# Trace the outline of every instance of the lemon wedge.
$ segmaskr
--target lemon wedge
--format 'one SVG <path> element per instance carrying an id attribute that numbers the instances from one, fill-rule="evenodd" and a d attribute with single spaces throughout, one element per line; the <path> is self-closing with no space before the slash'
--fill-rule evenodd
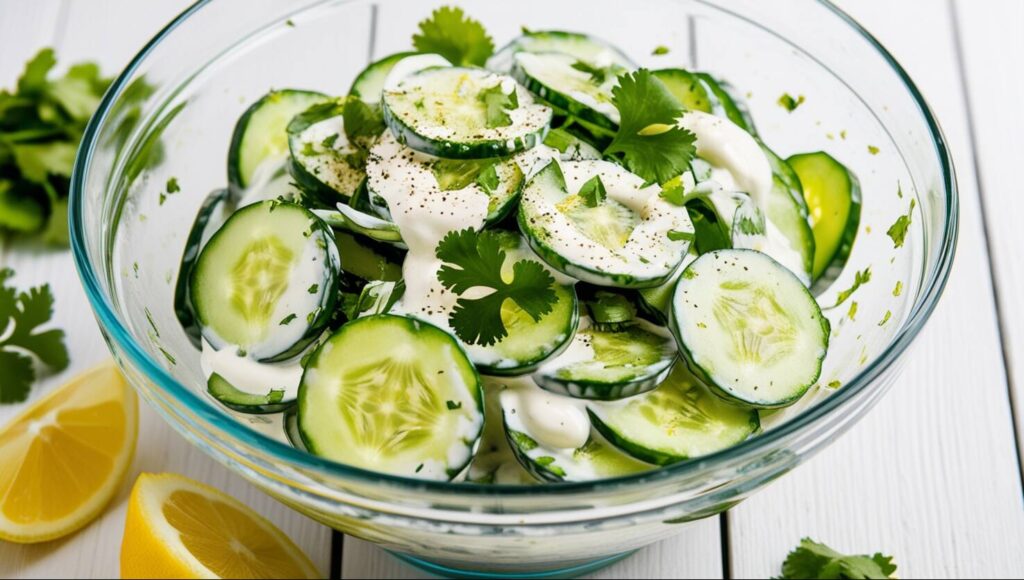
<path id="1" fill-rule="evenodd" d="M 132 459 L 137 435 L 137 398 L 114 365 L 109 363 L 79 375 L 52 393 L 36 402 L 0 430 L 0 539 L 21 543 L 32 543 L 50 540 L 72 533 L 87 524 L 99 514 L 118 490 Z"/>
<path id="2" fill-rule="evenodd" d="M 236 500 L 212 488 L 181 476 L 169 474 L 142 474 L 135 483 L 129 503 L 121 552 L 121 578 L 319 578 L 317 569 L 303 552 L 278 528 Z"/>

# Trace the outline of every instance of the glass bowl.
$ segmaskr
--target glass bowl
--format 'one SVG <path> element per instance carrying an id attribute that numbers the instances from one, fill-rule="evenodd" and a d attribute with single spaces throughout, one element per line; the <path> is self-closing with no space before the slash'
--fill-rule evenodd
<path id="1" fill-rule="evenodd" d="M 806 0 L 759 1 L 643 0 L 518 1 L 466 0 L 459 3 L 486 25 L 499 44 L 518 34 L 519 27 L 582 30 L 613 42 L 646 66 L 702 68 L 729 80 L 746 96 L 762 137 L 781 155 L 825 149 L 859 174 L 863 195 L 863 218 L 848 268 L 820 301 L 830 307 L 867 267 L 872 278 L 839 307 L 828 309 L 834 336 L 820 384 L 796 406 L 764 417 L 766 432 L 734 448 L 644 474 L 594 482 L 521 487 L 428 482 L 359 470 L 306 454 L 286 444 L 280 418 L 251 416 L 235 419 L 205 395 L 197 354 L 175 320 L 172 303 L 176 272 L 190 222 L 208 191 L 225 186 L 227 149 L 233 125 L 243 109 L 271 88 L 297 87 L 341 95 L 370 59 L 407 48 L 416 25 L 434 6 L 420 0 L 295 0 L 221 0 L 193 5 L 144 48 L 112 86 L 87 131 L 73 174 L 70 217 L 75 262 L 108 344 L 132 385 L 185 437 L 286 504 L 345 533 L 372 541 L 438 574 L 542 575 L 580 573 L 677 532 L 682 524 L 719 513 L 807 459 L 860 419 L 893 384 L 905 353 L 936 304 L 949 273 L 957 232 L 957 193 L 951 161 L 937 123 L 907 74 L 869 34 L 829 3 Z M 914 202 L 906 243 L 898 248 L 886 231 Z M 793 113 L 776 104 L 783 92 L 806 101 Z M 177 177 L 182 192 L 163 197 L 170 177 Z M 657 44 L 670 48 L 667 56 L 651 54 Z"/>

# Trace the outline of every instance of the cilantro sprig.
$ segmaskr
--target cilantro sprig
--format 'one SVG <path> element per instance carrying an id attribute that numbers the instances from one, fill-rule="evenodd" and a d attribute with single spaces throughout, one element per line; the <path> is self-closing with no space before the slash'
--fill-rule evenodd
<path id="1" fill-rule="evenodd" d="M 512 125 L 512 120 L 509 111 L 519 108 L 518 95 L 516 90 L 506 93 L 501 82 L 493 87 L 480 91 L 479 98 L 485 108 L 485 121 L 487 128 L 497 128 Z"/>
<path id="2" fill-rule="evenodd" d="M 858 579 L 871 579 L 886 580 L 894 577 L 897 567 L 893 562 L 893 557 L 877 553 L 871 556 L 863 555 L 844 555 L 823 544 L 818 543 L 808 538 L 804 538 L 796 549 L 789 554 L 782 566 L 782 579 L 831 579 L 835 578 Z"/>
<path id="3" fill-rule="evenodd" d="M 40 51 L 28 62 L 14 89 L 0 91 L 0 230 L 23 235 L 42 234 L 43 240 L 49 243 L 66 245 L 66 211 L 69 181 L 77 149 L 87 123 L 109 83 L 109 79 L 101 78 L 97 64 L 83 63 L 73 65 L 63 77 L 52 78 L 50 73 L 56 64 L 54 51 L 48 48 Z"/>
<path id="4" fill-rule="evenodd" d="M 493 345 L 507 336 L 508 332 L 501 317 L 502 307 L 506 300 L 511 300 L 536 321 L 552 310 L 557 298 L 554 288 L 555 279 L 540 262 L 529 260 L 519 260 L 513 264 L 511 281 L 506 281 L 501 271 L 507 255 L 501 244 L 501 235 L 491 231 L 478 232 L 471 228 L 449 232 L 436 248 L 436 255 L 444 264 L 436 276 L 445 288 L 460 296 L 449 318 L 449 323 L 459 338 L 468 344 Z M 493 290 L 481 298 L 467 298 L 462 296 L 475 287 Z"/>
<path id="5" fill-rule="evenodd" d="M 11 269 L 1 269 L 0 274 L 0 337 L 6 337 L 0 340 L 0 369 L 5 369 L 0 375 L 0 404 L 26 401 L 36 374 L 33 357 L 54 372 L 62 371 L 69 365 L 69 357 L 64 342 L 64 331 L 57 329 L 37 331 L 52 318 L 54 299 L 48 284 L 20 292 L 7 283 L 15 275 Z"/>
<path id="6" fill-rule="evenodd" d="M 413 45 L 418 52 L 439 54 L 457 66 L 484 66 L 487 60 L 494 52 L 495 47 L 492 39 L 480 22 L 466 16 L 461 8 L 448 6 L 435 9 L 429 18 L 419 23 L 419 32 L 413 38 Z"/>
<path id="7" fill-rule="evenodd" d="M 640 69 L 634 72 L 621 75 L 618 79 L 618 85 L 612 89 L 613 103 L 620 113 L 620 126 L 614 138 L 605 151 L 607 155 L 621 156 L 627 168 L 651 183 L 664 183 L 681 174 L 687 169 L 696 152 L 695 145 L 696 138 L 693 133 L 677 125 L 677 119 L 682 116 L 685 110 L 683 106 L 671 93 L 668 88 L 647 69 Z"/>

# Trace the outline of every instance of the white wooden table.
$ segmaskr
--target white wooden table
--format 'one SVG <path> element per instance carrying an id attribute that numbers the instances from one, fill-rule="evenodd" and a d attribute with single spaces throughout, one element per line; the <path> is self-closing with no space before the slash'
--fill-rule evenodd
<path id="1" fill-rule="evenodd" d="M 688 578 L 768 577 L 777 574 L 783 558 L 802 536 L 811 536 L 848 551 L 884 550 L 897 555 L 901 577 L 1019 577 L 1024 574 L 1024 509 L 1021 462 L 1024 427 L 1024 261 L 1023 194 L 1019 177 L 1024 158 L 1024 34 L 1024 0 L 844 0 L 839 4 L 874 33 L 907 68 L 932 105 L 952 145 L 962 197 L 962 229 L 955 267 L 943 300 L 909 358 L 902 380 L 872 413 L 841 440 L 807 464 L 722 516 L 701 522 L 682 533 L 600 573 L 597 577 Z M 95 59 L 109 75 L 119 70 L 152 35 L 188 4 L 187 0 L 0 0 L 0 86 L 12 86 L 25 61 L 42 46 L 55 46 L 61 63 Z M 237 496 L 278 524 L 304 548 L 326 576 L 349 578 L 422 576 L 362 541 L 344 537 L 283 507 L 185 442 L 148 409 L 144 409 L 134 471 L 173 471 L 193 476 Z M 0 248 L 0 265 L 14 267 L 20 287 L 50 282 L 56 293 L 56 323 L 68 332 L 73 368 L 36 386 L 37 393 L 108 357 L 67 252 L 9 243 Z M 0 577 L 116 577 L 126 498 L 132 476 L 110 510 L 87 528 L 67 539 L 27 548 L 0 542 Z M 15 411 L 0 407 L 0 422 Z"/>

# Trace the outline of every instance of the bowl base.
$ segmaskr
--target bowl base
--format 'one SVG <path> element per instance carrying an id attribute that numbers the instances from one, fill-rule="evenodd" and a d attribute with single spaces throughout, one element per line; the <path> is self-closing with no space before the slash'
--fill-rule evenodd
<path id="1" fill-rule="evenodd" d="M 457 568 L 408 555 L 388 550 L 391 555 L 412 566 L 438 577 L 458 579 L 546 579 L 575 578 L 602 569 L 632 555 L 637 551 L 632 551 L 566 567 L 549 569 L 536 569 L 493 571 L 482 571 L 477 569 Z"/>

